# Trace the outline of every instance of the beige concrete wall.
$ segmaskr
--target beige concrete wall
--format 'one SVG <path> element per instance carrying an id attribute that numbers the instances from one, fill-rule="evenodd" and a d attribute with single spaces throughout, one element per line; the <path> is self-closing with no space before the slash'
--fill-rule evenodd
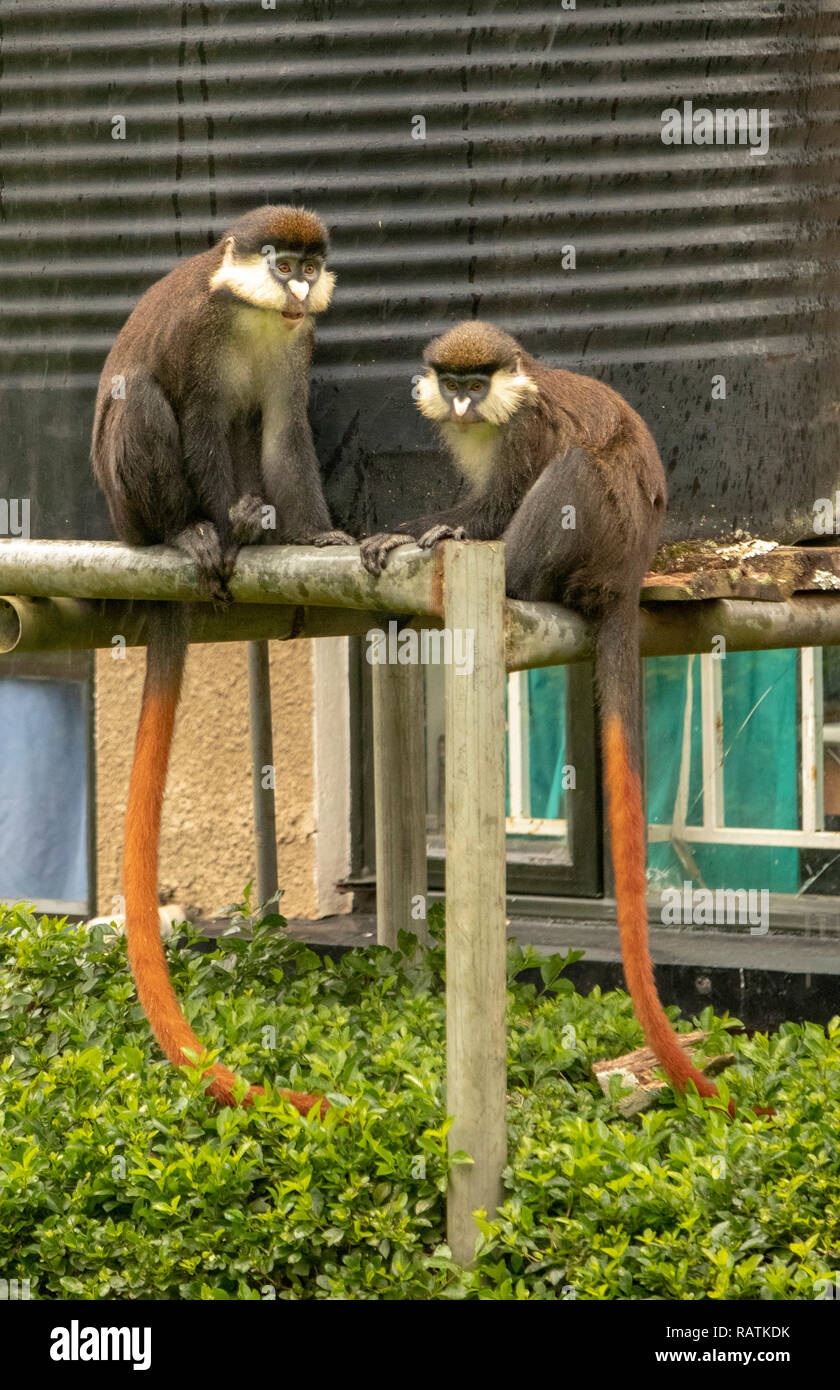
<path id="1" fill-rule="evenodd" d="M 243 887 L 256 875 L 251 806 L 251 777 L 248 719 L 247 648 L 242 643 L 191 646 L 176 730 L 163 819 L 159 881 L 162 902 L 175 901 L 191 915 L 210 916 L 230 902 L 240 900 Z M 288 916 L 317 916 L 313 755 L 313 691 L 311 642 L 270 643 L 276 779 L 279 884 L 285 890 L 280 909 Z M 96 654 L 96 710 L 98 903 L 100 912 L 114 911 L 113 899 L 121 893 L 121 863 L 123 819 L 145 661 L 144 649 L 133 648 L 117 661 L 108 650 Z"/>

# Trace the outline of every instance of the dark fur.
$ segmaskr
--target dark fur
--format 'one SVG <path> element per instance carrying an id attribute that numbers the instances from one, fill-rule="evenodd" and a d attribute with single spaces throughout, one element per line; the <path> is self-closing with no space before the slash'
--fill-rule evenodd
<path id="1" fill-rule="evenodd" d="M 566 603 L 592 620 L 617 910 L 626 980 L 645 1036 L 675 1086 L 683 1089 L 690 1080 L 703 1096 L 717 1096 L 716 1087 L 685 1057 L 657 995 L 648 945 L 645 866 L 646 830 L 639 771 L 638 729 L 640 720 L 638 620 L 640 587 L 658 541 L 666 500 L 664 473 L 654 441 L 641 418 L 613 389 L 593 379 L 546 366 L 527 354 L 513 338 L 490 325 L 468 321 L 428 345 L 426 360 L 433 370 L 465 377 L 480 367 L 509 372 L 509 396 L 524 373 L 538 388 L 521 396 L 496 436 L 497 448 L 489 474 L 464 500 L 446 511 L 406 522 L 400 533 L 369 538 L 362 545 L 362 561 L 376 574 L 391 548 L 409 533 L 427 547 L 449 537 L 505 540 L 507 593 L 514 599 Z M 575 507 L 575 528 L 563 527 L 563 508 Z M 451 441 L 450 420 L 441 425 L 457 466 L 458 458 Z M 501 402 L 505 385 L 496 379 L 496 399 Z M 434 392 L 420 403 L 434 406 Z"/>
<path id="2" fill-rule="evenodd" d="M 131 544 L 168 543 L 194 557 L 206 595 L 227 602 L 228 582 L 239 546 L 260 541 L 327 544 L 351 539 L 331 530 L 307 414 L 309 370 L 313 336 L 312 319 L 259 261 L 265 247 L 314 256 L 327 250 L 327 233 L 318 219 L 304 210 L 267 207 L 247 214 L 210 250 L 179 265 L 144 295 L 121 331 L 105 363 L 96 402 L 91 459 L 119 538 Z M 189 635 L 187 608 L 180 604 L 150 605 L 145 684 L 129 790 L 124 863 L 128 952 L 140 999 L 160 1045 L 174 1064 L 183 1066 L 204 1049 L 183 1015 L 170 982 L 158 926 L 158 842 L 168 760 Z M 242 282 L 211 288 L 210 279 L 222 265 L 242 271 L 239 259 L 256 257 L 270 287 L 270 307 L 247 306 Z M 202 1073 L 209 1078 L 208 1093 L 224 1105 L 237 1103 L 236 1075 L 219 1062 Z M 285 1093 L 302 1114 L 327 1103 L 309 1094 Z M 264 502 L 276 508 L 276 528 L 262 527 Z M 112 377 L 125 377 L 125 398 L 112 399 Z M 295 327 L 285 311 L 295 310 Z"/>
<path id="3" fill-rule="evenodd" d="M 547 366 L 527 353 L 514 338 L 492 325 L 467 321 L 429 344 L 424 357 L 442 371 L 521 370 L 535 381 L 539 394 L 522 404 L 503 429 L 501 449 L 494 469 L 484 486 L 446 510 L 402 523 L 395 532 L 423 539 L 433 528 L 462 529 L 470 539 L 505 539 L 507 591 L 512 598 L 563 603 L 598 621 L 620 610 L 631 647 L 637 623 L 640 586 L 656 548 L 666 505 L 665 476 L 654 440 L 643 420 L 615 390 L 592 378 Z M 626 661 L 623 681 L 614 691 L 629 732 L 634 731 L 638 706 L 636 660 Z M 376 573 L 378 554 L 388 553 L 378 537 L 370 537 L 362 546 L 364 562 Z M 561 527 L 562 507 L 575 506 L 575 529 Z"/>
<path id="4" fill-rule="evenodd" d="M 96 401 L 92 445 L 93 471 L 107 498 L 113 525 L 120 539 L 133 544 L 168 543 L 186 550 L 198 563 L 213 595 L 223 598 L 239 544 L 260 542 L 306 543 L 331 530 L 307 414 L 309 370 L 314 332 L 311 318 L 297 332 L 295 344 L 279 366 L 291 375 L 292 417 L 282 446 L 264 471 L 261 465 L 261 416 L 257 407 L 227 417 L 222 407 L 218 385 L 220 355 L 229 343 L 236 298 L 228 293 L 210 293 L 209 280 L 222 263 L 226 241 L 232 236 L 241 254 L 254 254 L 265 244 L 283 245 L 287 225 L 297 239 L 308 225 L 310 239 L 326 247 L 328 235 L 316 218 L 300 210 L 266 207 L 245 215 L 215 247 L 178 265 L 144 294 L 122 329 L 105 362 Z M 258 503 L 263 500 L 277 509 L 277 530 L 261 528 Z M 125 399 L 111 399 L 112 377 L 125 377 Z"/>

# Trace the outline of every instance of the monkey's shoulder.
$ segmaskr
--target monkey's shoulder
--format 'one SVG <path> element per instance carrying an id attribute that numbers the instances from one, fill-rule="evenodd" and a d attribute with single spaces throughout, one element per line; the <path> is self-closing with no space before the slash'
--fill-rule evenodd
<path id="1" fill-rule="evenodd" d="M 544 373 L 541 386 L 551 405 L 574 421 L 592 447 L 599 449 L 609 448 L 630 436 L 637 436 L 639 444 L 646 438 L 653 442 L 648 429 L 641 416 L 619 392 L 606 383 L 592 377 L 557 368 Z"/>
<path id="2" fill-rule="evenodd" d="M 221 331 L 221 322 L 214 312 L 207 290 L 207 267 L 213 256 L 209 251 L 180 264 L 145 291 L 124 323 L 107 357 L 104 370 L 107 374 L 147 372 L 168 378 L 177 364 L 183 365 L 196 355 L 196 344 L 205 344 Z"/>

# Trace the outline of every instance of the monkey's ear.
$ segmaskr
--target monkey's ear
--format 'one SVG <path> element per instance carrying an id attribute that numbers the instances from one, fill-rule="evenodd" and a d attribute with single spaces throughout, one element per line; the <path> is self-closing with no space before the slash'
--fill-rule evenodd
<path id="1" fill-rule="evenodd" d="M 223 265 L 230 265 L 234 262 L 236 251 L 234 236 L 228 236 L 224 242 L 224 250 Z"/>

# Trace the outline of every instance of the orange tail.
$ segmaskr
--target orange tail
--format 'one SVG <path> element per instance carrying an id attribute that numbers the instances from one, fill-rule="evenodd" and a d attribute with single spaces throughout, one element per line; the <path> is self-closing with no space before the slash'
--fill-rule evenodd
<path id="1" fill-rule="evenodd" d="M 623 722 L 618 714 L 608 714 L 603 721 L 603 738 L 609 821 L 624 972 L 631 997 L 647 1043 L 656 1055 L 673 1085 L 683 1091 L 689 1078 L 702 1096 L 717 1096 L 719 1091 L 689 1060 L 681 1047 L 663 1009 L 656 988 L 648 944 L 645 861 L 646 857 L 646 840 L 640 779 L 632 761 Z"/>
<path id="2" fill-rule="evenodd" d="M 160 1046 L 174 1065 L 193 1065 L 184 1048 L 200 1054 L 204 1049 L 183 1015 L 171 983 L 159 929 L 157 876 L 160 823 L 170 750 L 186 654 L 185 626 L 172 630 L 166 616 L 155 614 L 150 628 L 147 668 L 129 790 L 125 837 L 124 870 L 128 956 L 141 1003 Z M 206 1091 L 225 1107 L 237 1105 L 232 1090 L 238 1078 L 222 1064 L 213 1064 L 203 1074 L 213 1078 Z M 323 1112 L 328 1106 L 323 1098 L 303 1093 L 282 1091 L 303 1115 L 318 1104 Z M 247 1105 L 262 1088 L 252 1086 L 242 1102 Z M 182 615 L 171 614 L 177 624 Z"/>

